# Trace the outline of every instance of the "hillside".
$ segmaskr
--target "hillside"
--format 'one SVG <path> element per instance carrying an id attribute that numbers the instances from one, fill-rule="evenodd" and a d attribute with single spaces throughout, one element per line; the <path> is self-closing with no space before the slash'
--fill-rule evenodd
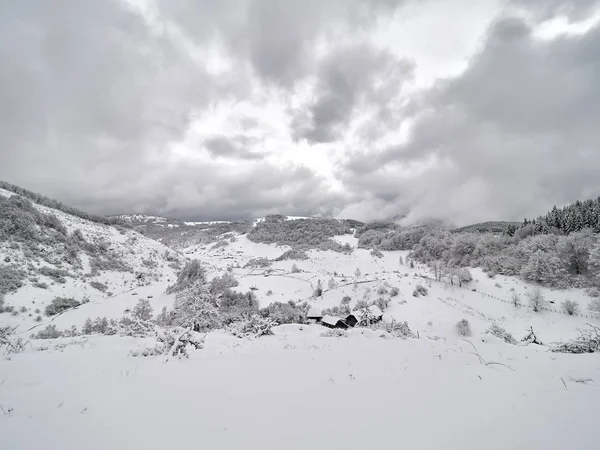
<path id="1" fill-rule="evenodd" d="M 161 228 L 181 253 L 129 229 L 92 222 L 40 205 L 26 202 L 0 190 L 1 269 L 18 281 L 8 286 L 0 321 L 0 432 L 8 449 L 38 449 L 47 441 L 62 449 L 157 448 L 188 445 L 200 439 L 210 448 L 302 449 L 315 445 L 336 448 L 363 448 L 399 442 L 419 448 L 499 449 L 503 448 L 586 449 L 596 440 L 596 419 L 599 413 L 600 355 L 592 345 L 600 336 L 600 316 L 588 308 L 596 301 L 581 288 L 556 289 L 500 274 L 492 276 L 461 262 L 461 272 L 442 271 L 417 259 L 419 249 L 437 249 L 428 226 L 412 229 L 368 227 L 353 235 L 356 223 L 318 219 L 272 217 L 246 224 L 208 223 Z M 57 295 L 82 303 L 50 316 L 44 312 Z M 359 248 L 361 242 L 378 246 L 416 242 L 414 251 Z M 134 228 L 165 225 L 163 219 L 140 217 Z M 565 301 L 577 302 L 577 308 L 568 315 Z M 327 328 L 330 315 L 341 328 Z M 308 319 L 313 314 L 324 316 L 320 323 Z M 357 318 L 356 325 L 348 327 L 350 316 Z M 564 433 L 565 426 L 578 432 Z"/>

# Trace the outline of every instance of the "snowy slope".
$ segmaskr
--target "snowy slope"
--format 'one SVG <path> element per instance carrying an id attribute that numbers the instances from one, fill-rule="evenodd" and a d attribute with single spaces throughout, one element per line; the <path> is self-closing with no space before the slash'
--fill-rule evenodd
<path id="1" fill-rule="evenodd" d="M 164 293 L 166 286 L 174 281 L 179 266 L 186 260 L 183 256 L 159 243 L 131 230 L 119 229 L 111 226 L 95 223 L 44 206 L 34 205 L 40 212 L 54 214 L 66 228 L 69 234 L 79 230 L 87 241 L 103 242 L 107 244 L 110 254 L 127 265 L 130 270 L 124 271 L 101 270 L 95 276 L 91 273 L 90 256 L 83 251 L 78 254 L 83 265 L 79 268 L 57 261 L 60 265 L 42 259 L 34 260 L 26 253 L 23 246 L 13 248 L 5 242 L 0 242 L 0 261 L 25 262 L 29 268 L 29 278 L 23 287 L 14 292 L 5 295 L 5 304 L 14 307 L 16 314 L 0 313 L 0 324 L 5 323 L 19 326 L 19 330 L 28 330 L 33 327 L 38 328 L 51 322 L 64 327 L 74 325 L 80 326 L 87 317 L 106 316 L 110 318 L 122 317 L 124 310 L 131 307 L 141 295 L 147 297 L 152 295 L 152 302 L 161 307 L 165 304 L 172 304 L 172 298 L 165 300 Z M 44 308 L 56 297 L 68 297 L 86 303 L 57 317 L 45 317 Z M 42 267 L 66 270 L 70 275 L 64 277 L 65 283 L 59 283 L 47 276 L 37 273 Z M 91 286 L 93 282 L 106 286 L 104 292 Z M 11 197 L 12 193 L 0 189 L 0 195 Z M 46 254 L 52 256 L 53 247 L 44 248 Z M 46 284 L 47 288 L 36 287 L 35 279 L 39 283 Z M 41 322 L 35 320 L 37 316 L 41 316 Z"/>

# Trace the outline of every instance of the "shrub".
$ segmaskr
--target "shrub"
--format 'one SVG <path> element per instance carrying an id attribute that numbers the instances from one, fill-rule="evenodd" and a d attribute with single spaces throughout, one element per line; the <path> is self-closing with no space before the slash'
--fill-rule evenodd
<path id="1" fill-rule="evenodd" d="M 25 271 L 11 266 L 0 266 L 0 294 L 4 294 L 18 290 L 18 289 L 24 285 L 23 281 L 26 279 L 27 275 Z"/>
<path id="2" fill-rule="evenodd" d="M 341 304 L 344 305 L 349 305 L 349 304 L 351 301 L 352 300 L 350 296 L 344 296 L 341 301 Z"/>
<path id="3" fill-rule="evenodd" d="M 276 261 L 293 260 L 305 260 L 309 259 L 309 258 L 308 254 L 304 251 L 299 249 L 290 249 L 275 259 Z"/>
<path id="4" fill-rule="evenodd" d="M 106 291 L 108 288 L 109 287 L 105 284 L 97 281 L 92 281 L 88 284 L 90 284 L 90 286 L 102 292 L 106 292 Z"/>
<path id="5" fill-rule="evenodd" d="M 374 249 L 372 249 L 370 253 L 371 256 L 379 258 L 383 258 L 384 255 L 383 254 L 380 250 Z"/>
<path id="6" fill-rule="evenodd" d="M 98 317 L 93 320 L 90 318 L 87 319 L 82 328 L 82 334 L 87 335 L 94 334 L 113 335 L 117 333 L 117 323 L 113 320 L 109 321 L 106 317 Z"/>
<path id="7" fill-rule="evenodd" d="M 271 266 L 271 262 L 266 258 L 261 258 L 254 258 L 249 260 L 244 266 L 244 268 L 266 268 Z"/>
<path id="8" fill-rule="evenodd" d="M 258 312 L 258 302 L 253 292 L 251 291 L 245 293 L 241 293 L 230 290 L 228 290 L 220 297 L 219 301 L 218 310 L 219 318 L 223 325 L 227 325 L 231 323 L 242 319 Z"/>
<path id="9" fill-rule="evenodd" d="M 529 300 L 529 304 L 532 308 L 534 312 L 538 312 L 546 305 L 546 301 L 540 289 L 536 287 L 532 291 L 528 292 L 527 296 Z"/>
<path id="10" fill-rule="evenodd" d="M 216 329 L 222 326 L 222 319 L 217 308 L 215 299 L 204 284 L 200 283 L 196 283 L 188 287 L 184 290 L 178 293 L 174 304 L 175 320 L 176 324 L 185 328 L 191 328 L 197 332 L 204 332 Z"/>
<path id="11" fill-rule="evenodd" d="M 135 357 L 142 356 L 146 357 L 160 355 L 174 356 L 180 359 L 185 358 L 189 358 L 189 350 L 202 349 L 204 345 L 204 336 L 179 327 L 159 330 L 156 338 L 157 340 L 156 344 L 139 350 L 135 350 L 131 351 L 131 355 Z"/>
<path id="12" fill-rule="evenodd" d="M 260 315 L 265 318 L 270 318 L 278 324 L 283 324 L 296 323 L 301 324 L 306 323 L 306 311 L 302 308 L 298 307 L 294 304 L 277 302 L 274 302 L 259 311 Z"/>
<path id="13" fill-rule="evenodd" d="M 332 306 L 334 307 L 324 309 L 322 312 L 323 315 L 328 315 L 342 317 L 349 315 L 351 312 L 349 305 L 346 305 L 342 304 L 338 306 Z"/>
<path id="14" fill-rule="evenodd" d="M 328 284 L 328 289 L 330 290 L 335 289 L 336 285 L 337 285 L 334 278 L 333 277 L 329 279 Z"/>
<path id="15" fill-rule="evenodd" d="M 9 354 L 14 353 L 22 352 L 25 348 L 26 342 L 21 338 L 16 338 L 15 335 L 16 326 L 4 325 L 0 325 L 0 349 Z"/>
<path id="16" fill-rule="evenodd" d="M 335 329 L 329 329 L 325 331 L 320 334 L 321 337 L 346 337 L 348 336 L 346 331 L 342 329 L 338 329 L 334 328 Z"/>
<path id="17" fill-rule="evenodd" d="M 151 321 L 153 314 L 153 309 L 148 299 L 140 299 L 137 303 L 133 309 L 131 314 L 134 319 L 141 321 Z"/>
<path id="18" fill-rule="evenodd" d="M 561 303 L 562 310 L 569 315 L 574 315 L 578 313 L 579 311 L 579 304 L 575 301 L 573 301 L 568 299 Z"/>
<path id="19" fill-rule="evenodd" d="M 490 334 L 495 336 L 501 339 L 505 342 L 511 344 L 516 345 L 518 342 L 511 334 L 501 327 L 496 324 L 492 324 L 489 329 L 485 331 L 486 334 Z"/>
<path id="20" fill-rule="evenodd" d="M 273 295 L 273 291 L 272 290 L 268 290 L 266 293 L 267 296 L 271 296 Z"/>
<path id="21" fill-rule="evenodd" d="M 380 286 L 379 288 L 378 286 L 377 293 L 379 295 L 384 295 L 388 294 L 388 290 L 384 286 Z"/>
<path id="22" fill-rule="evenodd" d="M 58 338 L 63 337 L 63 332 L 57 329 L 56 325 L 50 323 L 47 327 L 41 330 L 37 333 L 31 335 L 31 338 L 36 339 L 54 339 Z"/>
<path id="23" fill-rule="evenodd" d="M 292 266 L 291 272 L 294 273 L 299 273 L 302 271 L 296 266 L 298 265 L 294 264 Z"/>
<path id="24" fill-rule="evenodd" d="M 61 313 L 67 310 L 80 306 L 81 303 L 72 298 L 59 297 L 55 297 L 52 301 L 50 305 L 46 306 L 45 311 L 46 316 L 53 316 L 57 314 Z"/>
<path id="25" fill-rule="evenodd" d="M 229 326 L 228 331 L 233 335 L 240 338 L 247 337 L 253 337 L 257 338 L 265 335 L 269 335 L 273 334 L 271 328 L 276 325 L 275 321 L 268 317 L 264 317 L 254 314 L 244 319 L 233 323 Z"/>
<path id="26" fill-rule="evenodd" d="M 370 303 L 363 299 L 359 299 L 361 300 L 358 300 L 353 309 L 354 311 L 367 308 L 370 306 Z"/>
<path id="27" fill-rule="evenodd" d="M 34 285 L 33 286 L 40 289 L 48 289 L 48 284 L 44 282 L 36 282 L 32 284 Z"/>
<path id="28" fill-rule="evenodd" d="M 390 322 L 385 322 L 381 321 L 371 325 L 371 328 L 377 330 L 383 330 L 387 332 L 394 337 L 401 338 L 415 338 L 416 336 L 412 331 L 409 326 L 407 322 L 401 322 L 393 320 Z"/>
<path id="29" fill-rule="evenodd" d="M 40 322 L 42 321 L 42 317 L 41 315 L 37 315 L 35 319 L 35 322 Z"/>
<path id="30" fill-rule="evenodd" d="M 47 266 L 39 268 L 39 273 L 52 279 L 54 282 L 62 284 L 66 283 L 65 276 L 71 276 L 68 271 Z"/>
<path id="31" fill-rule="evenodd" d="M 393 297 L 398 296 L 400 291 L 398 287 L 392 287 L 390 291 L 390 296 Z"/>
<path id="32" fill-rule="evenodd" d="M 593 298 L 588 307 L 590 311 L 596 313 L 600 313 L 600 298 Z"/>
<path id="33" fill-rule="evenodd" d="M 519 294 L 515 293 L 513 293 L 511 297 L 511 302 L 514 307 L 516 307 L 520 306 L 521 302 L 521 299 Z"/>
<path id="34" fill-rule="evenodd" d="M 460 335 L 465 336 L 471 336 L 472 332 L 471 334 L 470 323 L 464 318 L 457 322 L 456 327 L 456 328 Z"/>
<path id="35" fill-rule="evenodd" d="M 595 326 L 590 324 L 586 324 L 586 328 L 579 329 L 579 336 L 575 339 L 569 342 L 565 343 L 556 344 L 551 347 L 551 351 L 555 352 L 572 353 L 578 354 L 585 353 L 591 353 L 600 351 L 600 327 Z"/>
<path id="36" fill-rule="evenodd" d="M 323 290 L 321 280 L 318 280 L 317 286 L 314 292 L 314 296 L 317 297 L 321 297 L 323 292 Z"/>
<path id="37" fill-rule="evenodd" d="M 21 312 L 19 313 L 26 313 L 28 311 L 26 307 L 24 306 L 22 306 L 19 311 Z"/>
<path id="38" fill-rule="evenodd" d="M 209 290 L 212 295 L 217 296 L 221 295 L 227 290 L 234 287 L 238 287 L 239 283 L 230 272 L 226 272 L 220 277 L 216 277 L 212 279 L 210 283 Z"/>
<path id="39" fill-rule="evenodd" d="M 358 268 L 356 269 L 354 274 L 356 278 L 360 278 L 362 274 L 361 273 L 360 269 Z"/>
<path id="40" fill-rule="evenodd" d="M 374 305 L 378 306 L 382 312 L 386 310 L 389 306 L 390 302 L 390 299 L 387 299 L 383 297 L 379 297 L 374 303 Z"/>
<path id="41" fill-rule="evenodd" d="M 166 293 L 169 294 L 182 292 L 187 288 L 197 283 L 205 284 L 206 280 L 206 272 L 198 259 L 191 261 L 183 268 L 179 274 L 175 284 L 167 288 Z"/>
<path id="42" fill-rule="evenodd" d="M 425 287 L 421 285 L 417 285 L 413 292 L 413 296 L 415 297 L 419 297 L 421 295 L 426 296 L 428 295 L 428 291 Z"/>

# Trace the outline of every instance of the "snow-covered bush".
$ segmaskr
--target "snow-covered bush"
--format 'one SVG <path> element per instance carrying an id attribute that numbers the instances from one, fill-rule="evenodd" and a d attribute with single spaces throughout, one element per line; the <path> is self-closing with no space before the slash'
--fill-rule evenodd
<path id="1" fill-rule="evenodd" d="M 189 287 L 196 284 L 206 284 L 206 272 L 199 260 L 192 260 L 183 268 L 179 274 L 175 284 L 167 288 L 166 293 L 168 294 L 175 293 L 175 294 L 183 291 Z"/>
<path id="2" fill-rule="evenodd" d="M 328 289 L 331 290 L 336 288 L 337 284 L 334 278 L 333 277 L 329 279 L 328 284 Z"/>
<path id="3" fill-rule="evenodd" d="M 341 301 L 341 305 L 349 305 L 352 299 L 351 298 L 351 297 L 346 295 L 346 296 L 343 297 Z"/>
<path id="4" fill-rule="evenodd" d="M 39 273 L 52 279 L 54 282 L 62 284 L 66 283 L 66 276 L 72 276 L 68 271 L 60 269 L 47 266 L 39 268 Z"/>
<path id="5" fill-rule="evenodd" d="M 90 284 L 90 286 L 102 292 L 106 292 L 106 291 L 108 288 L 109 287 L 105 284 L 97 281 L 92 281 L 88 284 Z"/>
<path id="6" fill-rule="evenodd" d="M 0 325 L 0 350 L 7 354 L 14 353 L 18 353 L 24 351 L 26 343 L 22 338 L 15 337 L 16 326 L 4 325 Z"/>
<path id="7" fill-rule="evenodd" d="M 211 280 L 209 288 L 210 293 L 215 296 L 218 296 L 222 294 L 228 289 L 239 286 L 239 283 L 230 272 L 226 272 L 220 277 L 216 277 Z"/>
<path id="8" fill-rule="evenodd" d="M 514 345 L 515 345 L 519 342 L 513 337 L 513 335 L 508 332 L 503 328 L 496 324 L 492 324 L 485 332 L 486 334 L 490 334 L 501 339 L 505 342 Z"/>
<path id="9" fill-rule="evenodd" d="M 390 334 L 391 336 L 404 339 L 407 338 L 415 338 L 416 336 L 414 332 L 410 328 L 407 321 L 403 322 L 393 320 L 390 322 L 386 322 L 380 321 L 376 323 L 371 325 L 370 328 L 377 330 L 383 330 Z"/>
<path id="10" fill-rule="evenodd" d="M 118 334 L 122 336 L 143 337 L 149 336 L 155 334 L 155 324 L 151 322 L 135 318 L 133 319 L 127 317 L 123 317 L 117 324 L 117 330 Z"/>
<path id="11" fill-rule="evenodd" d="M 248 261 L 244 266 L 244 268 L 265 268 L 270 267 L 272 263 L 269 259 L 262 257 L 258 258 L 253 258 Z"/>
<path id="12" fill-rule="evenodd" d="M 339 329 L 335 328 L 333 329 L 329 329 L 325 331 L 320 334 L 320 337 L 346 337 L 348 336 L 346 331 L 342 329 Z"/>
<path id="13" fill-rule="evenodd" d="M 343 317 L 351 314 L 351 312 L 350 308 L 348 304 L 341 304 L 329 308 L 323 309 L 322 313 L 324 316 L 327 315 L 338 317 Z"/>
<path id="14" fill-rule="evenodd" d="M 593 298 L 590 303 L 588 307 L 590 311 L 596 313 L 600 313 L 600 297 L 596 298 Z"/>
<path id="15" fill-rule="evenodd" d="M 222 326 L 222 319 L 217 308 L 214 297 L 210 293 L 205 284 L 198 282 L 188 286 L 177 294 L 174 304 L 175 319 L 175 323 L 184 328 L 190 328 L 197 332 L 204 332 L 216 329 Z"/>
<path id="16" fill-rule="evenodd" d="M 382 297 L 380 297 L 376 299 L 373 304 L 379 307 L 379 308 L 382 312 L 386 310 L 389 307 L 390 301 L 391 303 L 390 299 Z"/>
<path id="17" fill-rule="evenodd" d="M 291 302 L 285 303 L 279 302 L 275 302 L 268 305 L 267 307 L 260 309 L 259 313 L 262 317 L 271 319 L 280 325 L 283 324 L 296 323 L 301 324 L 306 323 L 306 313 L 305 309 L 297 306 Z"/>
<path id="18" fill-rule="evenodd" d="M 521 341 L 522 342 L 526 344 L 530 344 L 531 343 L 539 345 L 543 345 L 542 341 L 538 338 L 534 331 L 532 326 L 531 326 L 527 334 Z"/>
<path id="19" fill-rule="evenodd" d="M 586 328 L 579 329 L 579 336 L 570 342 L 551 345 L 551 349 L 553 352 L 572 353 L 591 353 L 600 351 L 600 327 L 586 323 Z"/>
<path id="20" fill-rule="evenodd" d="M 513 293 L 511 297 L 511 304 L 515 307 L 517 307 L 521 305 L 521 298 L 519 294 L 515 293 Z"/>
<path id="21" fill-rule="evenodd" d="M 275 261 L 294 260 L 305 260 L 309 259 L 309 258 L 308 254 L 304 251 L 299 249 L 291 249 L 286 251 L 281 255 L 275 259 Z"/>
<path id="22" fill-rule="evenodd" d="M 388 291 L 386 287 L 384 286 L 379 286 L 377 290 L 377 294 L 381 296 L 383 295 L 387 295 L 388 293 Z"/>
<path id="23" fill-rule="evenodd" d="M 300 273 L 301 271 L 296 264 L 293 264 L 291 270 L 292 273 Z"/>
<path id="24" fill-rule="evenodd" d="M 361 300 L 358 300 L 353 309 L 355 311 L 364 309 L 369 307 L 371 304 L 367 301 L 363 299 L 359 299 Z"/>
<path id="25" fill-rule="evenodd" d="M 255 295 L 252 290 L 245 293 L 236 292 L 228 289 L 221 296 L 218 300 L 218 311 L 222 325 L 227 325 L 233 322 L 240 320 L 249 315 L 258 313 L 259 305 Z"/>
<path id="26" fill-rule="evenodd" d="M 198 333 L 179 327 L 166 329 L 160 329 L 157 334 L 157 341 L 155 345 L 138 350 L 132 350 L 131 355 L 135 357 L 140 356 L 148 357 L 146 356 L 167 355 L 167 357 L 189 358 L 189 350 L 200 349 L 204 348 L 204 336 Z"/>
<path id="27" fill-rule="evenodd" d="M 394 286 L 390 290 L 390 294 L 389 292 L 390 297 L 394 297 L 398 295 L 400 291 L 399 288 Z"/>
<path id="28" fill-rule="evenodd" d="M 81 333 L 84 335 L 98 334 L 109 335 L 113 335 L 117 334 L 118 330 L 118 323 L 114 320 L 109 320 L 105 317 L 98 317 L 92 321 L 91 317 L 86 320 L 82 328 Z"/>
<path id="29" fill-rule="evenodd" d="M 372 249 L 370 253 L 371 256 L 379 258 L 383 258 L 384 255 L 383 254 L 380 250 L 376 249 Z"/>
<path id="30" fill-rule="evenodd" d="M 464 319 L 459 320 L 456 325 L 456 328 L 459 334 L 463 336 L 471 336 L 472 332 L 471 331 L 470 324 L 467 319 L 462 318 Z"/>
<path id="31" fill-rule="evenodd" d="M 318 280 L 317 285 L 313 294 L 314 297 L 320 297 L 322 296 L 323 290 L 321 280 Z"/>
<path id="32" fill-rule="evenodd" d="M 27 277 L 27 273 L 25 271 L 13 266 L 0 266 L 0 294 L 3 294 L 16 291 L 24 285 L 24 281 Z"/>
<path id="33" fill-rule="evenodd" d="M 421 285 L 417 285 L 414 290 L 413 292 L 413 296 L 415 297 L 419 297 L 421 295 L 426 296 L 428 295 L 428 291 L 425 287 Z"/>
<path id="34" fill-rule="evenodd" d="M 271 328 L 277 324 L 274 320 L 268 317 L 262 317 L 256 314 L 252 315 L 239 321 L 233 323 L 228 327 L 228 331 L 233 335 L 240 338 L 247 337 L 253 337 L 257 338 L 261 336 L 273 334 Z"/>
<path id="35" fill-rule="evenodd" d="M 544 296 L 540 288 L 537 287 L 527 293 L 529 305 L 533 310 L 534 312 L 538 312 L 546 305 L 546 301 Z"/>
<path id="36" fill-rule="evenodd" d="M 80 306 L 80 302 L 72 298 L 59 297 L 55 297 L 50 304 L 46 306 L 45 310 L 45 314 L 48 316 L 56 315 L 70 309 Z"/>
<path id="37" fill-rule="evenodd" d="M 49 324 L 43 329 L 38 332 L 31 335 L 31 339 L 54 339 L 59 338 L 64 336 L 63 332 L 58 329 L 55 324 Z"/>
<path id="38" fill-rule="evenodd" d="M 569 315 L 574 315 L 578 313 L 579 311 L 579 306 L 578 302 L 568 299 L 561 303 L 562 310 Z"/>
<path id="39" fill-rule="evenodd" d="M 134 307 L 131 314 L 135 320 L 146 321 L 150 321 L 153 316 L 153 308 L 150 303 L 148 299 L 140 299 Z"/>

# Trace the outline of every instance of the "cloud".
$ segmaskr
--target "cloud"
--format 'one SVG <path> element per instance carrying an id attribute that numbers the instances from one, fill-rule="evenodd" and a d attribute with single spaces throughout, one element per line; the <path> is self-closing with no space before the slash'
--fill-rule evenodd
<path id="1" fill-rule="evenodd" d="M 376 153 L 366 152 L 350 154 L 340 170 L 340 176 L 351 191 L 365 193 L 408 214 L 407 222 L 429 217 L 447 218 L 459 224 L 482 220 L 520 220 L 525 216 L 542 213 L 554 204 L 561 204 L 598 195 L 600 191 L 600 181 L 595 173 L 600 164 L 600 154 L 597 150 L 600 90 L 597 80 L 600 73 L 600 28 L 596 27 L 585 35 L 563 37 L 548 41 L 536 40 L 532 35 L 533 29 L 519 18 L 502 18 L 493 25 L 482 49 L 472 60 L 466 71 L 458 77 L 442 82 L 426 94 L 407 143 L 389 146 Z"/>
<path id="2" fill-rule="evenodd" d="M 222 136 L 214 136 L 204 139 L 204 146 L 212 156 L 217 157 L 242 159 L 243 160 L 257 160 L 262 158 L 261 154 L 250 151 L 242 147 L 250 145 L 250 139 L 244 136 L 237 136 L 230 138 L 220 135 Z"/>

